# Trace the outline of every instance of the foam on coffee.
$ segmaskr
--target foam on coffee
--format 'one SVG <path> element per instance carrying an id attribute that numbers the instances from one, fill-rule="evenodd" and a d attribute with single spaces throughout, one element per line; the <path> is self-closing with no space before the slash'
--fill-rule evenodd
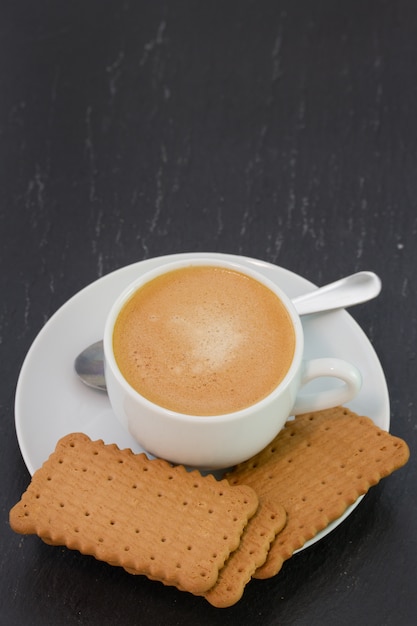
<path id="1" fill-rule="evenodd" d="M 134 293 L 122 309 L 115 324 L 113 339 L 114 352 L 119 369 L 131 386 L 148 399 L 161 406 L 182 413 L 197 415 L 218 415 L 243 409 L 257 402 L 269 394 L 283 379 L 291 364 L 295 347 L 295 334 L 289 314 L 280 299 L 264 285 L 240 272 L 215 266 L 192 266 L 169 272 L 152 280 Z"/>

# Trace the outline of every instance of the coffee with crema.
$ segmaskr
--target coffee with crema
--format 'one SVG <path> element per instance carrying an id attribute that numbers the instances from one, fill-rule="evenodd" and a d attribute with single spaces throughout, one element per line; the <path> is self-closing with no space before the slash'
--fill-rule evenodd
<path id="1" fill-rule="evenodd" d="M 152 280 L 133 294 L 121 310 L 116 321 L 113 334 L 114 353 L 119 369 L 130 385 L 151 402 L 176 412 L 198 416 L 219 415 L 238 411 L 254 404 L 269 395 L 285 376 L 291 364 L 295 348 L 295 333 L 291 319 L 283 303 L 272 291 L 256 280 L 240 272 L 217 266 L 192 266 L 168 272 Z"/>

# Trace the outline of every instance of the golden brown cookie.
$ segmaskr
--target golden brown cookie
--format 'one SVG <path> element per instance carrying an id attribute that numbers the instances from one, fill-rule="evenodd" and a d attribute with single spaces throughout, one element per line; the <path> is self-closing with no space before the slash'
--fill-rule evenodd
<path id="1" fill-rule="evenodd" d="M 334 520 L 341 516 L 343 512 L 373 485 L 406 463 L 409 457 L 409 449 L 404 441 L 380 429 L 367 417 L 359 416 L 343 406 L 332 409 L 301 415 L 288 422 L 272 443 L 257 455 L 237 467 L 226 476 L 232 485 L 250 485 L 256 490 L 260 499 L 268 497 L 282 504 L 287 512 L 287 524 L 272 544 L 265 564 L 258 569 L 254 576 L 258 578 L 267 578 L 277 574 L 285 560 Z"/>
<path id="2" fill-rule="evenodd" d="M 284 526 L 286 521 L 286 513 L 284 508 L 278 503 L 270 501 L 267 497 L 259 504 L 257 512 L 250 520 L 244 531 L 238 548 L 231 555 L 220 572 L 217 583 L 203 595 L 213 606 L 221 608 L 229 607 L 234 604 L 242 597 L 245 587 L 258 567 L 262 565 L 266 560 L 271 543 Z"/>
<path id="3" fill-rule="evenodd" d="M 211 475 L 203 476 L 197 471 L 188 472 L 181 466 L 174 467 L 162 460 L 150 460 L 143 454 L 135 455 L 129 450 L 121 450 L 115 445 L 106 445 L 101 441 L 91 441 L 85 434 L 71 434 L 61 439 L 50 457 L 34 475 L 26 492 L 10 512 L 10 524 L 14 531 L 25 534 L 37 534 L 46 542 L 55 545 L 63 545 L 112 564 L 197 594 L 203 593 L 215 584 L 220 570 L 231 553 L 238 547 L 243 530 L 258 506 L 257 494 L 249 487 L 231 487 L 226 480 L 218 481 Z"/>

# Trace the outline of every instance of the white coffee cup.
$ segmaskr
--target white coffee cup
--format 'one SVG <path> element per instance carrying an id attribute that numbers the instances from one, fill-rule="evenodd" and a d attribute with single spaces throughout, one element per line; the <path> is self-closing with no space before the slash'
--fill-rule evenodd
<path id="1" fill-rule="evenodd" d="M 215 469 L 229 467 L 249 458 L 267 445 L 283 427 L 289 416 L 328 408 L 346 403 L 357 394 L 361 386 L 361 375 L 354 365 L 343 360 L 334 358 L 303 360 L 304 336 L 300 318 L 291 301 L 275 283 L 257 272 L 235 261 L 226 261 L 213 255 L 196 254 L 184 260 L 164 262 L 158 267 L 144 274 L 128 286 L 115 301 L 106 320 L 104 335 L 105 375 L 109 398 L 115 415 L 139 443 L 148 453 L 172 462 L 205 469 Z M 283 303 L 292 323 L 295 339 L 294 354 L 288 370 L 283 379 L 266 397 L 247 407 L 236 411 L 218 415 L 192 415 L 165 408 L 146 398 L 133 388 L 122 374 L 114 354 L 113 345 L 113 334 L 116 321 L 125 305 L 137 291 L 159 276 L 190 266 L 208 266 L 233 270 L 250 277 L 269 288 Z M 339 378 L 344 385 L 322 391 L 301 395 L 299 390 L 311 380 L 323 377 Z"/>

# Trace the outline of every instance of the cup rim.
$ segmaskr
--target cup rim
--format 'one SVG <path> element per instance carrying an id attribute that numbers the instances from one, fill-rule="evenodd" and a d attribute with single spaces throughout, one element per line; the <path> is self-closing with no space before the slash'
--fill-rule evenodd
<path id="1" fill-rule="evenodd" d="M 113 303 L 106 317 L 103 339 L 105 374 L 108 367 L 119 384 L 129 396 L 156 412 L 162 412 L 174 420 L 191 423 L 201 422 L 208 423 L 230 422 L 236 420 L 243 419 L 253 412 L 262 409 L 267 406 L 290 385 L 297 373 L 303 357 L 304 345 L 304 335 L 300 317 L 288 295 L 272 280 L 255 270 L 240 264 L 238 260 L 218 258 L 203 253 L 192 255 L 186 259 L 166 261 L 139 276 L 126 287 L 122 291 Z M 284 304 L 290 316 L 295 334 L 295 348 L 293 357 L 290 367 L 282 380 L 268 395 L 257 402 L 237 411 L 222 414 L 198 416 L 193 414 L 180 413 L 161 406 L 149 400 L 130 385 L 121 372 L 113 352 L 113 327 L 122 308 L 135 292 L 147 283 L 161 275 L 179 269 L 193 266 L 203 266 L 222 267 L 243 273 L 259 281 L 279 297 Z"/>

